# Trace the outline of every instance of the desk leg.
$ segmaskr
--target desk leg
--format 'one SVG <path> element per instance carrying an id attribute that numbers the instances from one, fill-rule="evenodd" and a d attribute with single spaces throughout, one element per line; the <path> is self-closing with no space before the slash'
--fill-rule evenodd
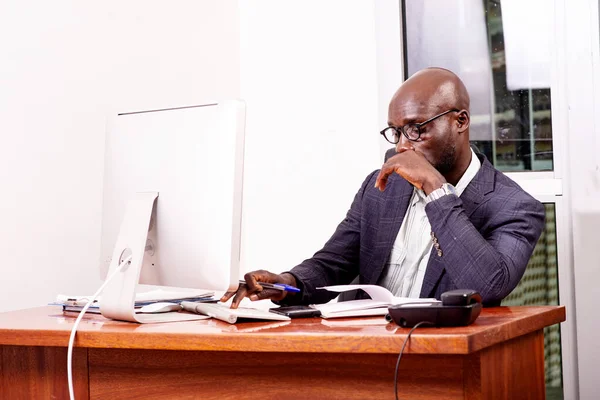
<path id="1" fill-rule="evenodd" d="M 67 373 L 67 348 L 59 347 L 19 346 L 0 346 L 0 399 L 23 400 L 42 399 L 69 399 Z M 73 355 L 73 372 L 74 386 L 76 399 L 89 399 L 87 356 L 87 349 L 75 348 Z"/>
<path id="2" fill-rule="evenodd" d="M 539 330 L 529 334 L 504 342 L 483 350 L 465 358 L 465 398 L 469 400 L 486 399 L 510 400 L 515 399 L 545 399 L 544 348 L 544 341 L 543 330 Z"/>

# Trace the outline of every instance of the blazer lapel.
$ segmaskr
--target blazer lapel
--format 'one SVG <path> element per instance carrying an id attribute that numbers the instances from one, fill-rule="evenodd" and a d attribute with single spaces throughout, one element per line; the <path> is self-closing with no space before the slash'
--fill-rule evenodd
<path id="1" fill-rule="evenodd" d="M 476 210 L 478 205 L 484 200 L 484 196 L 491 192 L 493 192 L 495 183 L 495 175 L 496 171 L 483 154 L 477 154 L 478 158 L 480 159 L 481 165 L 480 169 L 460 197 L 463 203 L 463 207 L 468 217 L 471 217 Z"/>
<path id="2" fill-rule="evenodd" d="M 377 248 L 375 252 L 377 255 L 373 263 L 374 269 L 369 281 L 370 284 L 376 284 L 379 279 L 391 252 L 394 241 L 395 241 L 408 208 L 409 203 L 413 193 L 414 187 L 404 179 L 394 174 L 390 178 L 386 187 L 383 193 L 384 199 L 383 206 L 380 212 L 379 226 L 376 243 Z"/>
<path id="3" fill-rule="evenodd" d="M 493 167 L 482 153 L 477 155 L 481 162 L 481 167 L 460 197 L 466 215 L 473 222 L 473 216 L 479 205 L 483 200 L 485 195 L 493 191 L 495 180 L 495 171 Z M 444 265 L 443 258 L 437 256 L 437 251 L 433 247 L 430 255 L 421 290 L 420 297 L 434 297 L 436 287 L 444 271 Z M 479 231 L 479 225 L 477 222 L 475 226 Z"/>

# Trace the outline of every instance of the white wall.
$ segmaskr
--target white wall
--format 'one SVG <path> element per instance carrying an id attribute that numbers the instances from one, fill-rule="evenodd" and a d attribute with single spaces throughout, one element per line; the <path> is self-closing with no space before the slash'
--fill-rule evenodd
<path id="1" fill-rule="evenodd" d="M 597 338 L 597 333 L 600 329 L 598 306 L 600 274 L 600 263 L 598 255 L 598 231 L 600 224 L 600 74 L 599 5 L 597 0 L 587 0 L 572 4 L 565 2 L 563 16 L 566 29 L 566 42 L 563 47 L 565 63 L 566 96 L 568 103 L 568 134 L 566 144 L 567 157 L 566 162 L 568 172 L 565 178 L 566 189 L 571 201 L 572 233 L 576 310 L 567 310 L 567 318 L 576 319 L 577 331 L 579 399 L 598 399 L 598 371 L 600 367 L 600 343 Z"/>
<path id="2" fill-rule="evenodd" d="M 320 249 L 346 214 L 356 192 L 368 174 L 381 166 L 379 145 L 378 106 L 374 12 L 374 2 L 265 0 L 252 2 L 240 2 L 241 44 L 241 96 L 247 103 L 247 126 L 244 189 L 244 236 L 242 254 L 245 270 L 266 269 L 276 272 L 288 270 Z"/>
<path id="3" fill-rule="evenodd" d="M 404 80 L 404 67 L 402 37 L 402 20 L 400 6 L 400 2 L 396 1 L 375 1 L 375 17 L 377 74 L 378 90 L 378 125 L 379 131 L 387 126 L 389 104 L 392 97 Z M 380 159 L 383 160 L 386 151 L 395 146 L 385 140 L 380 138 Z"/>
<path id="4" fill-rule="evenodd" d="M 315 1 L 181 1 L 169 3 L 150 1 L 84 3 L 73 1 L 38 2 L 0 2 L 0 124 L 2 143 L 0 150 L 0 218 L 3 227 L 0 231 L 0 311 L 47 304 L 57 293 L 84 294 L 93 292 L 100 282 L 98 274 L 105 122 L 111 112 L 194 104 L 209 99 L 240 97 L 247 101 L 247 135 L 243 263 L 245 269 L 266 268 L 279 272 L 290 268 L 319 249 L 342 219 L 365 176 L 381 165 L 381 148 L 376 54 L 375 2 Z"/>
<path id="5" fill-rule="evenodd" d="M 100 283 L 98 269 L 100 234 L 105 118 L 110 111 L 192 104 L 204 100 L 239 96 L 239 24 L 236 1 L 181 1 L 169 3 L 154 1 L 102 2 L 40 1 L 0 3 L 0 182 L 2 189 L 0 200 L 0 311 L 42 305 L 54 299 L 57 293 L 84 294 L 93 292 Z"/>

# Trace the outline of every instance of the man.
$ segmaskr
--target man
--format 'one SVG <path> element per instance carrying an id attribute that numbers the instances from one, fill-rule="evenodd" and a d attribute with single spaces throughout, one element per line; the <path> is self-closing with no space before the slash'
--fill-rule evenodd
<path id="1" fill-rule="evenodd" d="M 460 288 L 480 291 L 485 305 L 497 305 L 518 285 L 545 222 L 543 205 L 523 191 L 517 184 L 495 169 L 483 155 L 474 153 L 469 146 L 469 96 L 462 81 L 450 71 L 438 68 L 429 68 L 416 73 L 401 86 L 393 97 L 389 106 L 388 127 L 381 132 L 390 142 L 396 143 L 396 154 L 387 160 L 380 170 L 369 175 L 356 195 L 347 215 L 323 249 L 288 272 L 276 274 L 261 270 L 245 274 L 246 285 L 241 285 L 236 292 L 227 292 L 220 301 L 226 301 L 234 295 L 232 308 L 236 308 L 244 297 L 256 300 L 269 298 L 282 304 L 306 304 L 327 302 L 336 295 L 317 287 L 349 283 L 358 275 L 362 284 L 379 284 L 398 296 L 440 298 L 443 292 Z M 257 282 L 282 283 L 299 287 L 302 291 L 297 294 L 262 288 Z"/>

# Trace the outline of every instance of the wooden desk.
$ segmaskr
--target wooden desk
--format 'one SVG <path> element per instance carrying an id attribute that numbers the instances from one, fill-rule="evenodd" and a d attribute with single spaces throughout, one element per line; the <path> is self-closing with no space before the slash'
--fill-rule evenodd
<path id="1" fill-rule="evenodd" d="M 78 331 L 74 356 L 74 377 L 77 399 L 162 399 L 166 398 L 233 399 L 250 397 L 262 399 L 289 398 L 318 399 L 394 399 L 393 376 L 398 353 L 409 331 L 392 324 L 361 326 L 328 326 L 319 318 L 279 322 L 227 324 L 216 320 L 142 325 L 107 320 L 98 315 L 83 318 Z M 460 328 L 418 328 L 412 335 L 400 365 L 399 393 L 403 399 L 539 399 L 545 397 L 543 327 L 565 321 L 565 307 L 502 307 L 485 310 L 472 326 Z M 63 315 L 58 307 L 43 307 L 0 314 L 0 399 L 68 399 L 66 359 L 68 339 L 75 316 Z"/>

